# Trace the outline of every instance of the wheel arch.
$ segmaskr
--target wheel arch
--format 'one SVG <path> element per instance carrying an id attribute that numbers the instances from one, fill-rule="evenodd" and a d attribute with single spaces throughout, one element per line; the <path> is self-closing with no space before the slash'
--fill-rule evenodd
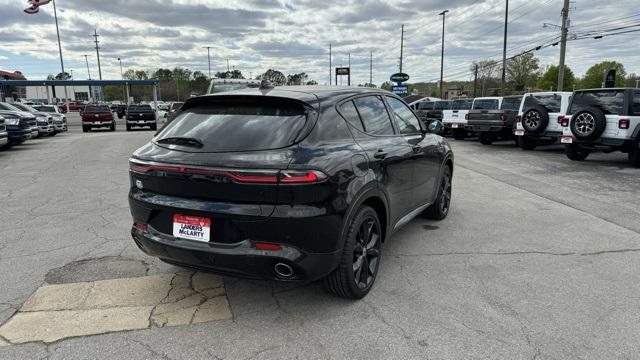
<path id="1" fill-rule="evenodd" d="M 377 214 L 382 228 L 383 242 L 385 241 L 388 236 L 389 228 L 389 217 L 388 204 L 384 196 L 378 189 L 377 185 L 371 184 L 364 188 L 355 196 L 351 206 L 348 209 L 345 215 L 341 232 L 341 247 L 345 246 L 344 245 L 345 232 L 346 232 L 350 223 L 356 214 L 359 208 L 364 205 L 372 207 Z"/>

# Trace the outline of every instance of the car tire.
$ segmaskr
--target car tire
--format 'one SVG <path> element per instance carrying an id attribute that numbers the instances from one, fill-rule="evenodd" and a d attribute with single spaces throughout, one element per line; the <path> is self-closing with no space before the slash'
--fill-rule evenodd
<path id="1" fill-rule="evenodd" d="M 114 121 L 109 130 L 109 131 L 113 132 L 116 131 L 116 126 L 115 121 Z"/>
<path id="2" fill-rule="evenodd" d="M 633 148 L 629 150 L 628 156 L 630 163 L 635 167 L 640 168 L 640 138 L 638 138 L 632 143 Z"/>
<path id="3" fill-rule="evenodd" d="M 494 136 L 488 133 L 484 132 L 485 133 L 479 133 L 479 135 L 478 135 L 480 143 L 484 145 L 490 145 L 495 141 Z"/>
<path id="4" fill-rule="evenodd" d="M 600 109 L 593 106 L 578 110 L 571 118 L 570 127 L 572 134 L 579 140 L 588 141 L 594 140 L 600 137 L 604 131 L 606 126 L 606 118 L 604 112 Z"/>
<path id="5" fill-rule="evenodd" d="M 459 129 L 454 129 L 453 132 L 453 136 L 455 140 L 464 140 L 467 136 L 467 134 L 465 130 Z"/>
<path id="6" fill-rule="evenodd" d="M 521 120 L 522 127 L 528 132 L 535 134 L 541 133 L 548 127 L 549 123 L 549 116 L 548 111 L 544 106 L 536 105 L 524 111 Z"/>
<path id="7" fill-rule="evenodd" d="M 588 149 L 581 148 L 575 144 L 569 144 L 565 145 L 565 151 L 566 155 L 570 160 L 577 161 L 583 161 L 587 158 L 591 151 Z"/>
<path id="8" fill-rule="evenodd" d="M 451 206 L 452 192 L 452 173 L 450 167 L 445 165 L 440 182 L 440 184 L 436 198 L 433 204 L 428 207 L 421 215 L 426 218 L 436 220 L 442 220 L 447 217 Z"/>
<path id="9" fill-rule="evenodd" d="M 536 147 L 536 143 L 534 139 L 528 136 L 524 135 L 525 136 L 516 136 L 517 145 L 523 150 L 530 151 L 534 150 Z"/>
<path id="10" fill-rule="evenodd" d="M 345 233 L 345 239 L 341 261 L 336 269 L 324 279 L 324 284 L 327 291 L 337 296 L 350 299 L 362 299 L 371 289 L 377 276 L 382 250 L 382 228 L 377 214 L 374 209 L 368 206 L 361 206 L 351 220 Z"/>
<path id="11" fill-rule="evenodd" d="M 84 126 L 82 128 L 83 132 L 85 132 L 85 133 L 90 131 L 90 127 Z"/>
<path id="12" fill-rule="evenodd" d="M 152 125 L 151 128 L 151 130 L 156 131 L 157 131 L 157 125 Z"/>
<path id="13" fill-rule="evenodd" d="M 126 131 L 131 131 L 131 126 L 127 124 L 126 127 Z"/>

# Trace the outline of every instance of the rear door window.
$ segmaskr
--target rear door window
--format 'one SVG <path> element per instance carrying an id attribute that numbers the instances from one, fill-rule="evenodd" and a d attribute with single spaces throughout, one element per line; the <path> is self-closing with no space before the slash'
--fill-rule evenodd
<path id="1" fill-rule="evenodd" d="M 363 124 L 365 128 L 366 133 L 374 135 L 393 135 L 394 133 L 390 118 L 383 101 L 379 96 L 366 96 L 364 97 L 356 98 L 354 102 L 362 119 Z"/>
<path id="2" fill-rule="evenodd" d="M 471 109 L 471 108 L 473 101 L 469 99 L 464 99 L 466 100 L 454 100 L 452 103 L 451 109 L 454 110 L 467 110 Z"/>
<path id="3" fill-rule="evenodd" d="M 561 104 L 562 98 L 560 95 L 529 95 L 525 100 L 523 110 L 537 105 L 542 106 L 549 112 L 554 113 L 558 113 L 562 112 L 561 108 Z"/>
<path id="4" fill-rule="evenodd" d="M 387 101 L 389 104 L 396 124 L 400 133 L 403 134 L 413 134 L 420 133 L 420 126 L 419 121 L 411 110 L 401 101 L 395 98 L 391 97 L 387 97 Z"/>
<path id="5" fill-rule="evenodd" d="M 475 100 L 475 101 L 473 105 L 473 109 L 478 110 L 498 110 L 499 104 L 499 100 L 497 99 L 482 99 L 478 100 Z"/>
<path id="6" fill-rule="evenodd" d="M 574 94 L 572 104 L 569 113 L 573 114 L 580 109 L 591 106 L 599 108 L 607 115 L 624 115 L 624 91 L 589 91 L 587 92 L 578 92 Z"/>
<path id="7" fill-rule="evenodd" d="M 353 101 L 347 101 L 340 106 L 340 111 L 344 118 L 353 126 L 357 129 L 364 132 L 364 127 L 361 120 Z"/>
<path id="8" fill-rule="evenodd" d="M 632 107 L 633 115 L 640 116 L 640 91 L 635 91 L 634 94 L 633 99 L 633 103 Z"/>
<path id="9" fill-rule="evenodd" d="M 193 139 L 203 145 L 197 148 L 188 147 L 189 151 L 208 152 L 225 152 L 266 150 L 283 148 L 294 144 L 305 128 L 307 121 L 307 113 L 304 107 L 297 102 L 279 101 L 266 98 L 261 100 L 245 99 L 233 99 L 219 100 L 210 104 L 189 108 L 183 111 L 156 136 L 155 141 L 158 145 L 163 146 L 168 138 L 178 138 Z"/>

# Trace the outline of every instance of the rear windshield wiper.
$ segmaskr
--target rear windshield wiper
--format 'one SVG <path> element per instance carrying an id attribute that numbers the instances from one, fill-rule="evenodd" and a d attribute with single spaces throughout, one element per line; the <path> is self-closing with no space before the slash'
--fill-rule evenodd
<path id="1" fill-rule="evenodd" d="M 186 137 L 169 137 L 161 139 L 155 141 L 158 143 L 171 144 L 185 146 L 189 147 L 202 148 L 204 145 L 199 139 Z"/>

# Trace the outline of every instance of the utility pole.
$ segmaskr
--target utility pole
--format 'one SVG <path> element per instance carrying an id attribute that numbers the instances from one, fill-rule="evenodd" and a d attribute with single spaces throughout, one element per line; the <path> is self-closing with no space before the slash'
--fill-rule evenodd
<path id="1" fill-rule="evenodd" d="M 401 42 L 400 57 L 399 68 L 399 72 L 402 73 L 403 69 L 403 57 L 404 39 L 404 24 L 402 24 L 401 33 Z"/>
<path id="2" fill-rule="evenodd" d="M 99 75 L 99 79 L 102 80 L 101 69 L 99 51 L 99 43 L 98 39 L 99 35 L 97 33 L 97 29 L 94 29 L 94 33 L 93 37 L 95 38 L 96 51 L 98 64 Z"/>
<path id="3" fill-rule="evenodd" d="M 563 91 L 564 87 L 565 60 L 566 50 L 566 46 L 568 31 L 569 0 L 564 0 L 564 4 L 562 12 L 561 40 L 560 61 L 558 69 L 558 87 L 557 91 Z"/>
<path id="4" fill-rule="evenodd" d="M 227 57 L 227 72 L 230 72 L 230 69 L 229 60 Z"/>
<path id="5" fill-rule="evenodd" d="M 446 13 L 450 10 L 446 10 L 438 14 L 442 16 L 443 23 L 442 24 L 442 38 L 441 57 L 441 61 L 440 82 L 440 98 L 443 98 L 444 94 L 443 89 L 443 77 L 444 55 L 444 47 L 445 39 L 444 41 L 445 31 L 445 23 Z"/>
<path id="6" fill-rule="evenodd" d="M 506 0 L 505 15 L 504 35 L 503 50 L 502 72 L 501 81 L 501 96 L 505 96 L 506 78 L 506 56 L 507 46 L 508 24 L 508 16 L 509 4 L 509 0 Z M 564 0 L 567 1 L 569 0 Z"/>
<path id="7" fill-rule="evenodd" d="M 210 46 L 206 46 L 208 59 L 208 73 L 210 79 L 211 77 L 211 68 L 210 51 L 211 47 Z"/>
<path id="8" fill-rule="evenodd" d="M 88 56 L 90 55 L 85 55 L 87 54 L 83 55 L 85 58 L 87 68 L 88 76 L 88 80 L 91 80 L 90 67 L 89 69 Z"/>
<path id="9" fill-rule="evenodd" d="M 119 62 L 121 73 L 121 80 L 124 80 L 123 74 L 123 70 L 122 61 L 120 57 L 117 58 L 117 59 Z M 123 97 L 125 100 L 125 102 L 127 102 L 126 95 L 126 90 L 124 86 L 123 87 Z"/>
<path id="10" fill-rule="evenodd" d="M 350 83 L 351 75 L 351 66 L 350 53 L 348 53 L 348 66 L 349 70 L 348 81 L 348 86 L 351 86 L 351 81 Z"/>
<path id="11" fill-rule="evenodd" d="M 333 85 L 332 84 L 332 46 L 333 45 L 329 44 L 329 86 Z"/>
<path id="12" fill-rule="evenodd" d="M 370 78 L 369 85 L 372 86 L 372 66 L 373 60 L 372 55 L 372 51 L 370 51 Z"/>
<path id="13" fill-rule="evenodd" d="M 474 87 L 473 96 L 475 99 L 476 95 L 477 88 L 478 72 L 478 64 L 475 64 L 475 68 L 474 83 Z"/>

